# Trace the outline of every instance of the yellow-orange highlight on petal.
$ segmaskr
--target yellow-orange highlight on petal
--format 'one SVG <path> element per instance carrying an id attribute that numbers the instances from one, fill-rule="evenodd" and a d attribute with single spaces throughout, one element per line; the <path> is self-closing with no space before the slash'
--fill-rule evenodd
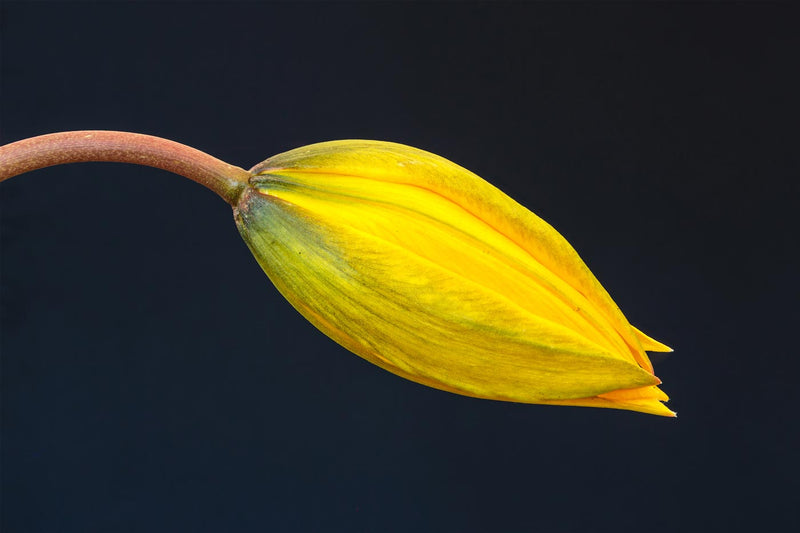
<path id="1" fill-rule="evenodd" d="M 351 140 L 327 142 L 296 149 L 271 158 L 251 169 L 251 185 L 242 195 L 234 212 L 239 230 L 269 278 L 296 309 L 326 335 L 363 358 L 398 375 L 432 387 L 474 397 L 529 403 L 610 407 L 673 417 L 645 351 L 671 351 L 633 327 L 567 241 L 552 227 L 483 179 L 442 157 L 404 145 L 374 141 Z"/>

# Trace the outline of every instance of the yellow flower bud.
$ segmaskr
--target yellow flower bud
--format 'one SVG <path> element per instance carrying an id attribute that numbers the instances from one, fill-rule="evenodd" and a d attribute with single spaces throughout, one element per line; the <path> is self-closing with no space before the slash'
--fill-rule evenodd
<path id="1" fill-rule="evenodd" d="M 315 144 L 272 157 L 250 170 L 254 175 L 234 211 L 242 237 L 277 288 L 301 314 L 332 339 L 367 360 L 398 375 L 435 388 L 474 397 L 530 403 L 620 408 L 667 416 L 675 415 L 660 402 L 667 401 L 645 352 L 670 350 L 632 327 L 568 242 L 552 227 L 480 177 L 443 158 L 415 148 L 387 142 L 352 140 Z"/>

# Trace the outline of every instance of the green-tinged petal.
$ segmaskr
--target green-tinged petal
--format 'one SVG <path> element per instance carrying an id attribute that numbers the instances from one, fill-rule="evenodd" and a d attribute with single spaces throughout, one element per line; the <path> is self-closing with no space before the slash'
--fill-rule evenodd
<path id="1" fill-rule="evenodd" d="M 470 281 L 406 249 L 348 225 L 338 225 L 340 219 L 318 218 L 311 212 L 272 195 L 253 192 L 240 212 L 242 233 L 264 269 L 285 297 L 319 328 L 338 341 L 346 335 L 349 349 L 381 366 L 427 384 L 475 396 L 521 401 L 574 398 L 658 383 L 657 379 L 637 366 L 618 357 L 563 326 L 528 313 L 502 295 Z"/>

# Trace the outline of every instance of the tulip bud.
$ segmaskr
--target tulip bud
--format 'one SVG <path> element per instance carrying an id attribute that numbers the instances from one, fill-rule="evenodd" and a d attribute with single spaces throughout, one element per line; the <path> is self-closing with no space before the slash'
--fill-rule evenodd
<path id="1" fill-rule="evenodd" d="M 669 398 L 655 386 L 660 384 L 644 351 L 671 350 L 632 327 L 568 242 L 548 224 L 478 176 L 449 161 L 428 152 L 393 143 L 355 140 L 320 143 L 279 154 L 250 169 L 253 176 L 234 210 L 238 229 L 265 272 L 288 301 L 319 330 L 352 352 L 393 373 L 425 385 L 468 396 L 517 402 L 619 408 L 669 416 L 675 415 L 661 403 Z"/>

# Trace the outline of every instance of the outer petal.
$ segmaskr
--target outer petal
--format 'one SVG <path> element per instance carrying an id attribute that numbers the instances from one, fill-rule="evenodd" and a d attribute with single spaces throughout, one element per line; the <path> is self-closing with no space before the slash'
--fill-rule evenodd
<path id="1" fill-rule="evenodd" d="M 395 373 L 427 385 L 472 396 L 526 402 L 581 398 L 619 389 L 640 387 L 659 383 L 656 377 L 561 325 L 529 313 L 503 296 L 379 236 L 351 226 L 341 214 L 352 205 L 364 217 L 379 219 L 374 208 L 362 210 L 359 202 L 338 202 L 338 217 L 326 216 L 318 194 L 287 195 L 297 203 L 284 200 L 280 185 L 258 192 L 250 189 L 241 203 L 237 219 L 242 235 L 277 288 L 302 314 L 326 334 L 355 353 Z"/>

